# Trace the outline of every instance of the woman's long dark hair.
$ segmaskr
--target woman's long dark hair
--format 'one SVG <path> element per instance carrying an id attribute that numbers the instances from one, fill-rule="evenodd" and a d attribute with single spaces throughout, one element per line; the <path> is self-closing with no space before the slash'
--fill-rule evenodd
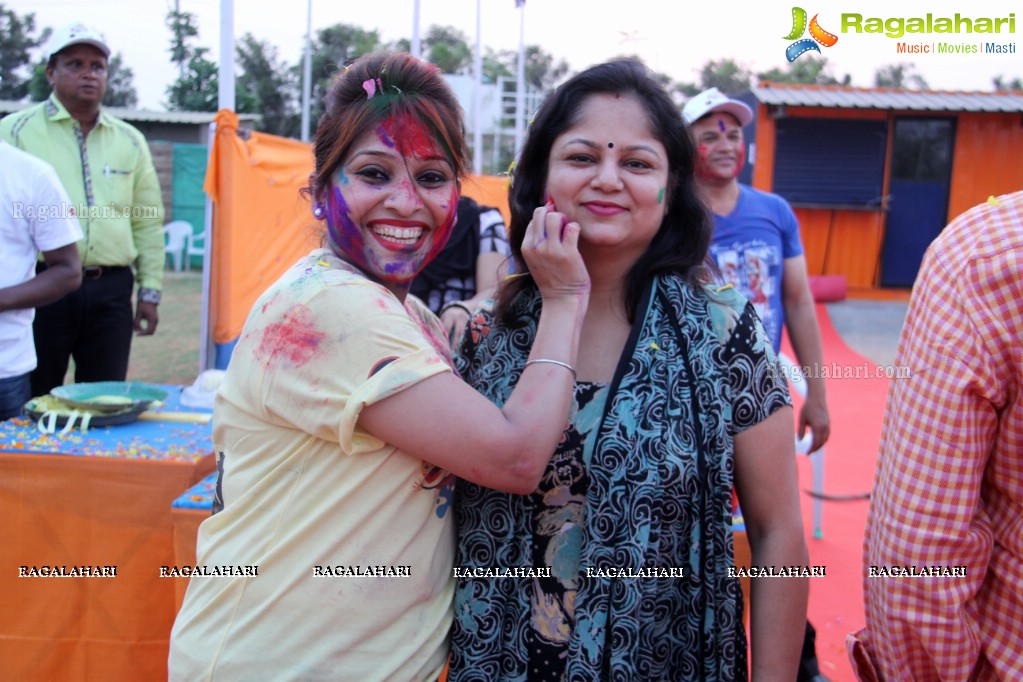
<path id="1" fill-rule="evenodd" d="M 663 144 L 668 156 L 667 211 L 659 229 L 647 249 L 627 273 L 624 296 L 629 322 L 634 320 L 645 283 L 658 274 L 678 274 L 694 285 L 708 280 L 706 261 L 713 227 L 710 217 L 696 193 L 694 182 L 695 149 L 678 108 L 645 66 L 634 60 L 620 59 L 593 66 L 569 79 L 545 100 L 531 123 L 522 151 L 514 169 L 509 196 L 511 219 L 509 238 L 517 272 L 528 272 L 520 250 L 525 231 L 535 208 L 544 203 L 549 158 L 555 139 L 576 124 L 581 107 L 588 97 L 595 95 L 633 95 L 647 111 L 652 134 Z M 529 277 L 520 277 L 506 281 L 499 296 L 497 312 L 501 324 L 519 325 L 511 305 L 524 289 L 536 286 Z"/>

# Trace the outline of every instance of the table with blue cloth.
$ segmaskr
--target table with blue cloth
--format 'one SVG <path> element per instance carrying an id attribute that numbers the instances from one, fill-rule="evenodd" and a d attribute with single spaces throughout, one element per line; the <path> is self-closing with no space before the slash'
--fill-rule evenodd
<path id="1" fill-rule="evenodd" d="M 176 578 L 160 578 L 160 568 L 175 563 L 172 502 L 215 468 L 209 411 L 180 406 L 181 387 L 165 386 L 169 397 L 143 416 L 156 419 L 54 434 L 42 434 L 33 420 L 20 417 L 0 423 L 0 516 L 4 525 L 0 563 L 0 680 L 165 680 L 169 634 L 176 611 Z"/>

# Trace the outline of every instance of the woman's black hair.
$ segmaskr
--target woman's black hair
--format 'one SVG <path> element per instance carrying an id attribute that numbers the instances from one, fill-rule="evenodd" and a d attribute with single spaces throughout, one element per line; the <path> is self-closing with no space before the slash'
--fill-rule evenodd
<path id="1" fill-rule="evenodd" d="M 709 280 L 706 262 L 713 226 L 709 215 L 697 195 L 694 180 L 695 148 L 678 108 L 661 85 L 644 65 L 632 59 L 618 59 L 590 67 L 569 79 L 545 100 L 531 123 L 519 158 L 514 168 L 509 197 L 511 219 L 509 238 L 517 272 L 528 272 L 520 251 L 526 228 L 536 208 L 544 203 L 549 160 L 554 140 L 576 124 L 582 104 L 592 95 L 633 95 L 647 112 L 652 135 L 664 145 L 668 160 L 668 179 L 665 198 L 667 210 L 660 227 L 646 250 L 626 275 L 624 301 L 630 322 L 634 320 L 645 283 L 655 275 L 673 273 L 682 276 L 693 286 Z M 518 326 L 512 303 L 526 287 L 536 287 L 531 278 L 520 277 L 506 280 L 498 299 L 497 313 L 502 324 Z"/>

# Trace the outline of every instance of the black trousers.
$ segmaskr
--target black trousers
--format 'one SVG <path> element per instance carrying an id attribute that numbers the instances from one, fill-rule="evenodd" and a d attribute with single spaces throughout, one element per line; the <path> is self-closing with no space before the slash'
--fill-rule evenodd
<path id="1" fill-rule="evenodd" d="M 39 396 L 62 384 L 71 358 L 75 360 L 75 382 L 122 381 L 126 379 L 134 324 L 133 299 L 134 275 L 130 267 L 102 268 L 101 273 L 87 273 L 79 289 L 51 304 L 37 308 L 33 327 L 38 363 L 31 375 L 32 395 Z M 46 268 L 41 264 L 38 270 Z"/>
<path id="2" fill-rule="evenodd" d="M 816 633 L 814 628 L 811 623 L 807 620 L 797 678 L 797 682 L 810 682 L 820 674 L 818 662 L 815 649 L 815 643 Z"/>

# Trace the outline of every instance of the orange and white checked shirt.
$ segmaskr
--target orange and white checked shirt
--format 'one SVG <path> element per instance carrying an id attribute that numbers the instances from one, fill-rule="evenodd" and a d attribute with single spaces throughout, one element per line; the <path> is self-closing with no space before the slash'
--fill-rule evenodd
<path id="1" fill-rule="evenodd" d="M 929 248 L 912 296 L 895 363 L 909 368 L 910 378 L 891 380 L 864 542 L 865 628 L 849 638 L 850 659 L 860 679 L 893 682 L 1023 680 L 1023 355 L 1023 191 L 974 207 L 952 222 Z M 914 567 L 946 573 L 965 565 L 965 577 L 870 577 L 870 567 Z"/>

